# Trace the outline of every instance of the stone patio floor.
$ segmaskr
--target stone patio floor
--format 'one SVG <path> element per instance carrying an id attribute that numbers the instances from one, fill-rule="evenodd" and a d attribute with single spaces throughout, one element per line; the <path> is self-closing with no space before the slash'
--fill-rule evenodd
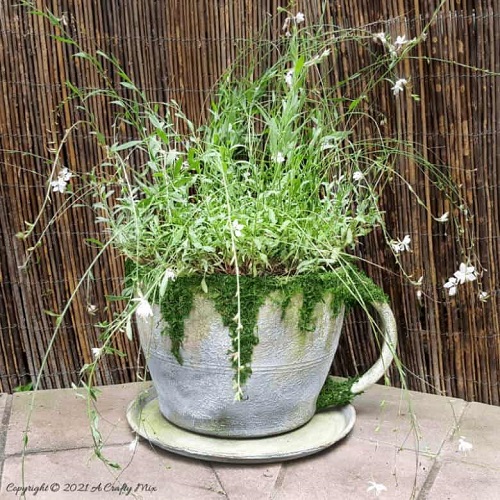
<path id="1" fill-rule="evenodd" d="M 126 497 L 144 499 L 188 500 L 192 499 L 239 500 L 274 499 L 278 500 L 367 499 L 376 497 L 374 489 L 368 491 L 372 481 L 385 486 L 386 490 L 380 492 L 380 499 L 448 499 L 481 500 L 500 499 L 500 408 L 451 398 L 410 392 L 411 406 L 418 423 L 418 436 L 412 429 L 408 399 L 400 390 L 377 385 L 355 400 L 357 418 L 354 428 L 348 437 L 317 455 L 277 464 L 255 465 L 230 465 L 185 458 L 154 447 L 142 438 L 132 452 L 130 445 L 134 438 L 125 416 L 127 406 L 149 383 L 105 386 L 98 400 L 101 432 L 105 439 L 104 455 L 122 465 L 120 472 L 112 470 L 93 457 L 92 440 L 86 412 L 86 402 L 71 389 L 39 391 L 36 395 L 29 436 L 28 451 L 24 461 L 26 498 L 49 499 L 93 499 Z M 0 415 L 2 422 L 0 445 L 1 499 L 21 498 L 23 433 L 31 400 L 31 392 L 11 395 L 0 394 Z M 465 452 L 459 443 L 461 438 L 473 446 Z"/>

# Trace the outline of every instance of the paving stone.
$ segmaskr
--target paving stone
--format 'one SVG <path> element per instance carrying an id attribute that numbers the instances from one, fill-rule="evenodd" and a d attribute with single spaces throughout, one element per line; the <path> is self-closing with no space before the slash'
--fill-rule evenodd
<path id="1" fill-rule="evenodd" d="M 254 500 L 269 499 L 282 465 L 251 465 L 241 466 L 225 464 L 213 464 L 213 467 L 229 499 L 234 500 L 246 500 L 250 499 Z"/>
<path id="2" fill-rule="evenodd" d="M 110 470 L 101 462 L 95 459 L 90 460 L 92 450 L 84 449 L 32 454 L 26 457 L 26 486 L 42 487 L 48 491 L 28 492 L 27 497 L 39 500 L 93 500 L 113 498 L 158 499 L 220 500 L 226 498 L 214 472 L 208 463 L 183 458 L 161 450 L 153 449 L 146 443 L 140 442 L 133 454 L 126 445 L 115 445 L 105 448 L 104 452 L 108 459 L 119 461 L 123 468 L 121 473 Z M 17 498 L 15 488 L 21 486 L 21 460 L 19 456 L 11 456 L 6 459 L 0 493 L 0 498 L 7 500 Z"/>
<path id="3" fill-rule="evenodd" d="M 7 434 L 7 423 L 9 416 L 6 412 L 8 409 L 8 404 L 12 397 L 5 393 L 0 393 L 0 474 L 3 467 L 4 454 L 4 450 Z"/>
<path id="4" fill-rule="evenodd" d="M 9 394 L 4 393 L 0 393 L 0 421 L 2 421 L 5 408 L 6 408 L 8 402 L 11 397 Z"/>
<path id="5" fill-rule="evenodd" d="M 92 446 L 92 442 L 86 405 L 86 400 L 81 398 L 71 389 L 37 391 L 35 395 L 35 405 L 31 420 L 28 447 L 29 451 L 54 450 Z M 115 444 L 130 442 L 133 437 L 126 419 L 126 409 L 128 405 L 147 384 L 130 383 L 126 384 L 102 387 L 97 404 L 100 413 L 99 428 L 106 443 Z M 8 430 L 5 454 L 10 455 L 22 452 L 22 441 L 31 402 L 32 393 L 25 392 L 13 395 L 11 415 Z"/>
<path id="6" fill-rule="evenodd" d="M 357 421 L 349 437 L 322 453 L 285 464 L 247 465 L 212 464 L 181 457 L 150 446 L 147 441 L 141 440 L 130 463 L 132 452 L 127 448 L 132 438 L 125 416 L 126 407 L 146 385 L 128 384 L 105 387 L 98 403 L 101 413 L 101 429 L 108 444 L 104 450 L 105 456 L 126 466 L 116 481 L 113 472 L 92 457 L 91 442 L 85 404 L 72 390 L 40 391 L 37 395 L 30 437 L 31 453 L 26 457 L 27 485 L 48 487 L 57 482 L 62 489 L 56 494 L 52 491 L 28 492 L 27 498 L 68 499 L 90 499 L 123 497 L 130 486 L 139 499 L 172 499 L 291 500 L 370 499 L 375 493 L 367 491 L 370 480 L 388 487 L 379 498 L 410 499 L 415 483 L 417 492 L 425 485 L 420 499 L 442 500 L 453 499 L 500 500 L 500 438 L 497 433 L 500 408 L 476 403 L 467 404 L 462 401 L 411 392 L 415 412 L 422 430 L 422 437 L 418 443 L 421 455 L 410 449 L 397 450 L 399 446 L 410 448 L 416 444 L 405 440 L 409 427 L 406 402 L 400 405 L 401 391 L 377 385 L 355 400 Z M 12 407 L 7 437 L 7 454 L 0 491 L 0 499 L 16 498 L 16 492 L 11 490 L 21 484 L 21 441 L 31 394 L 25 393 L 12 396 L 0 395 L 0 417 L 11 397 Z M 458 451 L 458 438 L 464 435 L 474 448 L 467 454 Z M 441 452 L 430 475 L 434 462 L 433 457 L 421 454 L 426 445 L 431 452 Z M 441 449 L 441 444 L 455 426 L 460 415 L 460 427 Z M 64 487 L 79 489 L 85 491 L 64 491 Z"/>
<path id="7" fill-rule="evenodd" d="M 278 500 L 329 500 L 333 499 L 354 500 L 374 498 L 374 491 L 367 492 L 371 481 L 382 484 L 388 489 L 380 497 L 386 499 L 409 499 L 415 486 L 415 493 L 421 488 L 433 464 L 433 459 L 418 456 L 415 451 L 407 450 L 398 451 L 395 447 L 350 437 L 325 452 L 305 459 L 301 459 L 284 465 L 284 472 L 278 481 L 272 498 Z"/>
<path id="8" fill-rule="evenodd" d="M 454 461 L 445 461 L 442 464 L 429 492 L 424 496 L 425 500 L 496 500 L 500 498 L 500 475 L 498 469 L 493 469 L 477 465 Z"/>
<path id="9" fill-rule="evenodd" d="M 405 392 L 398 389 L 379 385 L 375 385 L 356 398 L 353 403 L 357 413 L 357 420 L 351 436 L 413 450 L 417 449 L 421 452 L 436 455 L 457 424 L 458 420 L 466 405 L 463 400 L 444 397 L 410 391 Z M 412 421 L 410 407 L 415 416 L 418 430 L 417 434 L 412 428 Z"/>
<path id="10" fill-rule="evenodd" d="M 468 463 L 481 465 L 500 469 L 500 436 L 499 432 L 500 414 L 500 409 L 499 407 L 478 403 L 470 403 L 467 407 L 460 421 L 459 426 L 453 436 L 444 446 L 440 456 L 444 459 L 459 459 L 464 462 Z M 462 437 L 474 447 L 466 453 L 459 450 L 459 440 Z M 497 497 L 500 499 L 500 489 Z M 436 418 L 437 414 L 433 416 Z"/>

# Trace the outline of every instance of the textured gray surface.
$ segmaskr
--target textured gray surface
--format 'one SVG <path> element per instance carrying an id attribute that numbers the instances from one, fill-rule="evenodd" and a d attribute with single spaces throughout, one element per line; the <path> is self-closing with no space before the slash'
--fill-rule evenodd
<path id="1" fill-rule="evenodd" d="M 160 410 L 169 421 L 183 428 L 204 434 L 227 437 L 252 437 L 273 435 L 290 431 L 307 423 L 315 413 L 317 396 L 326 378 L 338 346 L 342 328 L 344 310 L 335 318 L 330 313 L 330 298 L 318 304 L 314 312 L 315 330 L 303 333 L 297 326 L 302 298 L 299 294 L 293 298 L 284 316 L 280 307 L 269 298 L 260 310 L 257 322 L 259 344 L 253 349 L 252 374 L 244 387 L 245 400 L 234 402 L 233 373 L 228 354 L 231 348 L 229 332 L 211 301 L 201 295 L 197 295 L 190 315 L 185 322 L 185 337 L 181 351 L 183 365 L 179 364 L 171 353 L 170 339 L 162 334 L 165 325 L 158 306 L 153 306 L 154 318 L 137 318 L 141 342 L 158 395 Z M 387 304 L 375 303 L 375 307 L 382 321 L 384 341 L 380 359 L 353 387 L 353 393 L 364 391 L 381 378 L 391 362 L 397 339 L 395 320 Z"/>
<path id="2" fill-rule="evenodd" d="M 181 352 L 183 364 L 179 364 L 170 351 L 170 338 L 161 334 L 164 325 L 158 307 L 154 307 L 155 317 L 151 320 L 138 317 L 138 326 L 149 369 L 158 394 L 160 409 L 169 421 L 186 429 L 209 435 L 232 437 L 252 437 L 279 434 L 302 426 L 312 418 L 315 412 L 317 396 L 326 378 L 338 345 L 343 319 L 343 310 L 336 318 L 330 315 L 329 300 L 318 304 L 315 311 L 316 324 L 313 332 L 301 332 L 297 326 L 301 296 L 294 297 L 283 318 L 281 308 L 269 299 L 260 310 L 257 322 L 258 345 L 254 348 L 251 376 L 244 387 L 245 400 L 234 402 L 233 371 L 229 361 L 230 340 L 228 328 L 223 326 L 221 318 L 211 301 L 198 295 L 191 313 L 185 323 L 185 338 Z"/>
<path id="3" fill-rule="evenodd" d="M 172 452 L 189 457 L 218 462 L 239 463 L 268 463 L 294 459 L 310 455 L 326 449 L 346 436 L 354 426 L 355 418 L 354 406 L 349 405 L 339 409 L 331 409 L 318 413 L 305 425 L 293 431 L 277 436 L 252 439 L 226 439 L 200 435 L 184 430 L 169 423 L 162 415 L 159 410 L 156 392 L 153 388 L 143 392 L 130 406 L 127 412 L 127 418 L 134 431 L 155 445 Z"/>
<path id="4" fill-rule="evenodd" d="M 380 358 L 376 362 L 352 387 L 352 393 L 357 394 L 365 391 L 379 380 L 384 374 L 389 367 L 393 360 L 397 343 L 397 327 L 393 312 L 388 304 L 374 301 L 373 305 L 379 316 L 381 324 L 381 334 L 379 340 L 380 345 L 382 346 Z"/>

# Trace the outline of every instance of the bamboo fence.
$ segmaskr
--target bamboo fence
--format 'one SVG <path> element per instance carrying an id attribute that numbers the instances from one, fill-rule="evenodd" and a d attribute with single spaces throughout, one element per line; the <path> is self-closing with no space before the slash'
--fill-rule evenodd
<path id="1" fill-rule="evenodd" d="M 406 97 L 395 100 L 390 92 L 379 96 L 380 113 L 389 132 L 422 145 L 435 159 L 449 166 L 450 177 L 459 185 L 473 212 L 471 230 L 476 242 L 477 267 L 482 266 L 481 288 L 491 295 L 486 302 L 479 301 L 476 283 L 461 287 L 457 296 L 449 298 L 442 287 L 463 259 L 456 240 L 457 227 L 436 222 L 421 208 L 403 185 L 394 182 L 382 199 L 392 235 L 411 235 L 411 252 L 402 255 L 402 264 L 416 278 L 425 277 L 418 289 L 405 281 L 379 233 L 368 235 L 358 253 L 390 272 L 368 264 L 365 269 L 390 295 L 400 331 L 399 356 L 408 370 L 408 384 L 411 389 L 496 404 L 500 403 L 500 275 L 497 264 L 500 253 L 499 203 L 500 141 L 497 129 L 500 106 L 499 76 L 473 70 L 474 66 L 500 72 L 500 11 L 495 0 L 449 0 L 439 13 L 419 54 L 432 56 L 432 60 L 406 61 L 401 75 L 411 76 L 412 91 L 421 97 L 419 104 Z M 98 87 L 97 75 L 88 66 L 72 57 L 72 48 L 49 38 L 54 29 L 45 20 L 30 15 L 9 0 L 2 0 L 0 7 L 0 317 L 0 391 L 8 392 L 33 380 L 40 370 L 41 361 L 52 340 L 55 344 L 41 379 L 43 388 L 68 387 L 79 380 L 79 368 L 92 358 L 91 347 L 98 345 L 99 329 L 95 324 L 112 317 L 102 297 L 119 294 L 124 262 L 110 251 L 78 289 L 77 285 L 99 250 L 85 239 L 101 235 L 91 210 L 85 206 L 67 212 L 50 230 L 31 265 L 22 270 L 27 244 L 15 237 L 25 221 L 33 221 L 45 199 L 50 166 L 42 160 L 58 143 L 78 113 L 68 101 L 67 80 L 84 87 Z M 74 37 L 91 52 L 98 48 L 115 55 L 139 87 L 156 101 L 177 100 L 193 121 L 203 121 L 210 91 L 223 69 L 236 57 L 243 41 L 262 36 L 276 37 L 283 19 L 267 20 L 288 2 L 267 0 L 36 0 L 38 7 L 47 7 L 61 18 Z M 307 21 L 368 29 L 413 38 L 429 20 L 439 2 L 427 0 L 297 0 L 294 11 L 304 11 Z M 365 316 L 356 312 L 350 314 L 332 371 L 350 376 L 365 370 L 378 356 Z M 106 357 L 97 377 L 101 385 L 134 381 L 145 372 L 136 341 L 116 340 L 125 357 Z M 62 151 L 62 160 L 75 172 L 87 172 L 102 154 L 84 130 L 76 130 Z M 438 216 L 449 209 L 426 177 L 409 163 L 400 166 L 417 187 L 418 192 Z M 59 335 L 53 339 L 54 319 L 43 311 L 60 311 L 73 292 L 77 297 L 65 318 Z M 363 64 L 362 55 L 348 47 L 337 61 L 338 71 Z M 63 197 L 53 197 L 41 226 L 64 202 Z M 104 128 L 113 126 L 103 106 L 94 110 Z M 439 60 L 448 58 L 460 64 L 450 65 Z M 391 373 L 392 382 L 398 384 L 397 373 Z"/>

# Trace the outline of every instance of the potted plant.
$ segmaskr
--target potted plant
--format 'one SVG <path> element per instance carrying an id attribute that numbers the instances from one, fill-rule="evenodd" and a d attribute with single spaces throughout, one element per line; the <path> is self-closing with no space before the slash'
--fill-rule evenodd
<path id="1" fill-rule="evenodd" d="M 176 425 L 205 434 L 230 437 L 252 437 L 279 434 L 304 425 L 313 417 L 317 406 L 344 404 L 383 375 L 395 354 L 395 322 L 383 292 L 353 265 L 352 249 L 367 234 L 375 229 L 382 231 L 395 255 L 408 248 L 410 238 L 394 239 L 389 236 L 378 198 L 385 184 L 398 176 L 398 161 L 410 154 L 408 144 L 380 134 L 373 113 L 372 98 L 375 88 L 386 85 L 395 100 L 407 91 L 408 80 L 397 76 L 398 63 L 425 37 L 426 29 L 417 39 L 332 27 L 305 27 L 304 15 L 287 12 L 282 35 L 276 44 L 262 42 L 250 48 L 227 70 L 213 92 L 208 119 L 200 126 L 195 125 L 176 102 L 153 103 L 129 78 L 115 59 L 101 52 L 75 54 L 95 66 L 103 80 L 103 88 L 89 92 L 69 85 L 86 125 L 106 153 L 105 161 L 83 180 L 93 193 L 93 206 L 108 235 L 102 247 L 112 246 L 127 259 L 126 308 L 106 328 L 102 346 L 94 348 L 95 360 L 84 367 L 91 380 L 100 359 L 110 351 L 113 336 L 124 331 L 131 338 L 134 314 L 163 415 Z M 382 319 L 382 328 L 373 325 L 383 352 L 379 361 L 361 380 L 351 380 L 322 390 L 337 346 L 345 308 L 358 305 L 366 309 L 372 303 Z M 343 44 L 354 43 L 371 54 L 370 65 L 345 75 L 335 63 Z M 92 116 L 92 101 L 103 98 L 114 116 L 116 134 L 109 143 Z M 48 186 L 59 196 L 78 173 L 59 168 L 57 152 Z M 103 65 L 111 65 L 126 96 L 110 80 Z M 423 169 L 430 166 L 424 157 L 412 151 L 411 159 Z M 135 138 L 123 140 L 120 131 L 124 129 Z"/>

